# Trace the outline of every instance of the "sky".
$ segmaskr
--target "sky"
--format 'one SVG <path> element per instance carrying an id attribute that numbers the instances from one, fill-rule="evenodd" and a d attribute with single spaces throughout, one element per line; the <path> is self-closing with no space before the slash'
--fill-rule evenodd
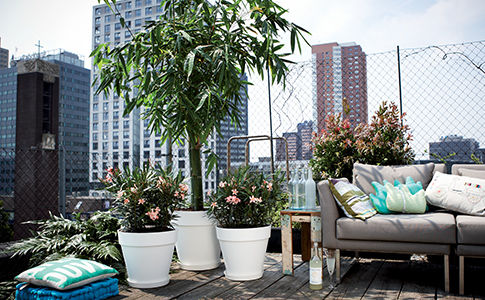
<path id="1" fill-rule="evenodd" d="M 347 42 L 354 41 L 362 46 L 366 53 L 376 53 L 395 49 L 397 44 L 403 48 L 420 47 L 432 44 L 442 44 L 481 40 L 485 39 L 485 0 L 356 0 L 275 0 L 282 6 L 289 9 L 288 19 L 310 31 L 312 35 L 308 37 L 310 44 L 333 42 Z M 92 6 L 98 4 L 98 0 L 0 0 L 0 29 L 1 47 L 9 49 L 10 53 L 17 56 L 37 52 L 36 44 L 39 39 L 44 51 L 61 48 L 88 57 L 92 46 Z M 307 46 L 302 49 L 302 55 L 293 55 L 293 60 L 298 61 L 310 59 L 310 48 Z"/>

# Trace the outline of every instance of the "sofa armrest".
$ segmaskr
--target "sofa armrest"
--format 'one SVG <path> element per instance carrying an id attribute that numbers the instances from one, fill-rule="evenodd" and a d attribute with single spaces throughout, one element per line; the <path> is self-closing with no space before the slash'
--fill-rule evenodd
<path id="1" fill-rule="evenodd" d="M 330 249 L 337 249 L 336 228 L 336 221 L 340 216 L 339 209 L 337 206 L 334 198 L 331 191 L 327 180 L 318 182 L 317 186 L 319 201 L 321 209 L 322 233 L 322 247 Z M 341 179 L 348 181 L 345 177 Z"/>

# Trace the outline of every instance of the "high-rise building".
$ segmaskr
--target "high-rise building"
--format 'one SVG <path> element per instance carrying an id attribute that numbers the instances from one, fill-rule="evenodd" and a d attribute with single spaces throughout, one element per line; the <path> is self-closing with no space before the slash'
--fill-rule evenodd
<path id="1" fill-rule="evenodd" d="M 90 71 L 84 67 L 84 62 L 78 55 L 60 49 L 40 53 L 40 60 L 56 64 L 59 68 L 59 127 L 58 148 L 61 152 L 60 158 L 66 166 L 61 172 L 65 172 L 65 193 L 70 194 L 76 192 L 87 193 L 89 189 L 88 171 L 89 150 L 88 146 L 89 138 L 89 105 L 90 83 Z M 13 149 L 16 145 L 17 85 L 18 78 L 17 73 L 17 66 L 19 62 L 39 58 L 39 54 L 31 54 L 13 60 L 10 68 L 0 70 L 0 148 L 7 149 Z M 9 190 L 13 188 L 13 181 L 3 187 Z"/>
<path id="2" fill-rule="evenodd" d="M 306 121 L 297 124 L 297 132 L 284 132 L 282 136 L 287 139 L 288 147 L 288 160 L 308 160 L 312 158 L 312 143 L 313 125 L 313 121 Z M 280 140 L 276 140 L 276 160 L 280 161 L 285 160 L 285 143 Z"/>
<path id="3" fill-rule="evenodd" d="M 241 91 L 242 99 L 238 106 L 240 113 L 240 123 L 237 127 L 233 124 L 228 115 L 220 125 L 222 136 L 218 135 L 216 137 L 215 151 L 219 158 L 218 161 L 218 167 L 219 171 L 217 174 L 217 181 L 219 181 L 221 175 L 225 174 L 227 169 L 227 143 L 230 138 L 234 136 L 244 136 L 248 135 L 248 110 L 247 87 L 246 85 L 243 91 Z M 231 163 L 235 163 L 236 165 L 245 161 L 245 149 L 247 140 L 240 139 L 231 141 Z M 241 79 L 247 82 L 247 76 L 243 75 Z"/>
<path id="4" fill-rule="evenodd" d="M 316 45 L 312 45 L 313 75 L 313 89 L 314 117 L 317 121 L 318 132 L 324 129 L 324 124 L 326 116 L 330 114 L 342 113 L 344 117 L 349 119 L 351 126 L 355 127 L 360 123 L 366 123 L 368 118 L 367 111 L 367 80 L 366 57 L 365 53 L 360 46 L 352 42 L 340 44 L 336 43 L 331 43 Z"/>
<path id="5" fill-rule="evenodd" d="M 0 41 L 0 69 L 4 69 L 9 67 L 9 50 L 1 47 L 1 38 Z"/>
<path id="6" fill-rule="evenodd" d="M 482 154 L 479 148 L 479 142 L 472 138 L 464 138 L 463 136 L 453 135 L 449 135 L 447 136 L 441 137 L 439 142 L 429 142 L 429 153 L 433 156 L 429 158 L 438 160 L 441 158 L 446 158 L 445 160 L 449 161 L 468 162 L 472 162 L 471 158 L 473 153 L 480 160 Z"/>

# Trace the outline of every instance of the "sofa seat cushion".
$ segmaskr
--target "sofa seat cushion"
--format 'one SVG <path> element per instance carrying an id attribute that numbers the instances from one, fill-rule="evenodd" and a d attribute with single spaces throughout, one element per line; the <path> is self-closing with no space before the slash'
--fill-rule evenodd
<path id="1" fill-rule="evenodd" d="M 485 245 L 485 217 L 479 216 L 458 215 L 456 218 L 457 228 L 457 239 L 459 244 Z"/>
<path id="2" fill-rule="evenodd" d="M 448 213 L 428 213 L 417 215 L 409 214 L 387 215 L 377 215 L 364 221 L 345 217 L 339 218 L 337 222 L 336 234 L 338 239 L 355 240 L 387 241 L 404 242 L 414 242 L 448 244 L 456 244 L 455 219 L 453 215 Z"/>

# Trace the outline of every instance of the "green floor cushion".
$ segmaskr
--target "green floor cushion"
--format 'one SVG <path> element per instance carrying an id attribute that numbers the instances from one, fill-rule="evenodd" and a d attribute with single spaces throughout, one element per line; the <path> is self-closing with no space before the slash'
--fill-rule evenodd
<path id="1" fill-rule="evenodd" d="M 419 190 L 416 194 L 412 195 L 407 186 L 402 184 L 396 187 L 389 183 L 388 182 L 385 186 L 387 193 L 386 203 L 387 207 L 390 211 L 396 212 L 409 213 L 425 213 L 426 209 L 426 201 L 425 194 L 424 190 Z"/>
<path id="2" fill-rule="evenodd" d="M 115 269 L 100 263 L 94 261 L 74 258 L 65 258 L 60 260 L 48 262 L 25 271 L 14 278 L 19 281 L 31 283 L 36 285 L 49 287 L 60 290 L 65 290 L 74 288 L 88 284 L 99 280 L 117 275 L 118 273 Z"/>
<path id="3" fill-rule="evenodd" d="M 363 192 L 356 186 L 352 184 L 342 180 L 334 179 L 329 179 L 329 186 L 336 201 L 339 207 L 344 211 L 345 215 L 351 218 L 356 218 L 364 220 L 371 217 L 377 213 L 368 195 Z"/>
<path id="4" fill-rule="evenodd" d="M 429 204 L 449 210 L 477 216 L 485 216 L 485 179 L 476 178 L 465 176 L 452 175 L 436 172 L 432 180 L 425 193 L 427 200 Z"/>

